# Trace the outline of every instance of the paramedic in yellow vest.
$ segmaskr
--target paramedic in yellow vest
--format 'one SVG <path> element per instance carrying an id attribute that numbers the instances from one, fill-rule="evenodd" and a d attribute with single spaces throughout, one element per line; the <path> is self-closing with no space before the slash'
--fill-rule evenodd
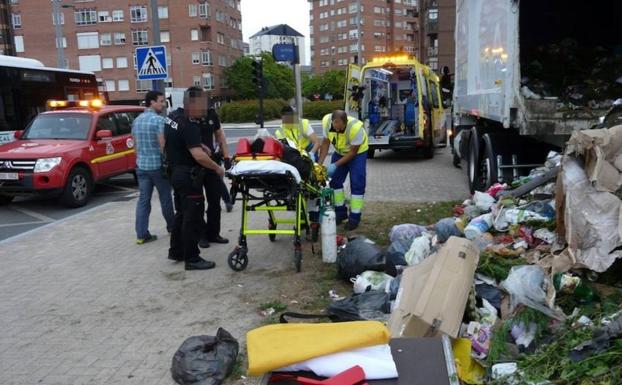
<path id="1" fill-rule="evenodd" d="M 349 116 L 342 110 L 336 110 L 331 114 L 327 114 L 322 121 L 324 137 L 320 151 L 319 163 L 322 164 L 328 153 L 330 143 L 335 149 L 330 164 L 327 169 L 330 179 L 330 187 L 334 190 L 335 198 L 336 219 L 338 223 L 348 218 L 347 229 L 352 230 L 356 229 L 361 219 L 361 213 L 363 206 L 366 183 L 366 163 L 368 147 L 368 138 L 362 122 Z M 345 203 L 345 196 L 343 185 L 348 174 L 350 174 L 350 184 L 351 196 L 349 217 Z"/>
<path id="2" fill-rule="evenodd" d="M 317 152 L 320 146 L 320 143 L 313 129 L 310 125 L 308 120 L 306 119 L 299 120 L 292 107 L 291 106 L 287 106 L 282 109 L 282 127 L 275 132 L 277 139 L 282 140 L 287 140 L 290 146 L 307 153 L 313 161 L 317 161 Z"/>

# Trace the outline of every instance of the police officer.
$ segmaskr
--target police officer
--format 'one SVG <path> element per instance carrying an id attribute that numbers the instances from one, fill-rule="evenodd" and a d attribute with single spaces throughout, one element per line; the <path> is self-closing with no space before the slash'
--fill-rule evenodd
<path id="1" fill-rule="evenodd" d="M 329 185 L 334 190 L 335 200 L 336 219 L 338 223 L 348 218 L 346 229 L 353 230 L 357 228 L 361 218 L 361 212 L 363 207 L 366 182 L 366 163 L 368 147 L 368 138 L 363 126 L 363 122 L 349 116 L 342 110 L 336 110 L 331 114 L 327 114 L 322 121 L 324 136 L 320 151 L 319 161 L 322 165 L 328 153 L 330 143 L 336 148 L 331 158 L 331 162 L 327 168 L 328 174 L 331 179 Z M 343 185 L 348 174 L 350 174 L 351 199 L 349 217 L 345 202 L 345 196 Z"/>
<path id="2" fill-rule="evenodd" d="M 207 152 L 202 148 L 201 135 L 198 120 L 206 114 L 207 108 L 207 95 L 199 87 L 191 87 L 184 93 L 184 108 L 179 108 L 170 114 L 165 128 L 166 152 L 171 171 L 171 183 L 174 190 L 175 216 L 168 258 L 177 261 L 185 261 L 185 270 L 207 270 L 215 267 L 215 263 L 200 258 L 198 244 L 203 226 L 203 221 L 202 217 L 204 209 L 203 180 L 207 170 L 211 170 L 221 178 L 225 175 L 223 169 L 211 159 Z"/>
<path id="3" fill-rule="evenodd" d="M 220 199 L 222 197 L 226 204 L 230 205 L 229 198 L 226 186 L 222 177 L 211 170 L 207 170 L 204 185 L 205 195 L 207 203 L 206 218 L 204 230 L 199 245 L 202 248 L 209 247 L 210 242 L 215 243 L 225 244 L 230 241 L 220 235 L 221 219 L 221 211 Z M 225 135 L 221 127 L 219 118 L 214 108 L 209 108 L 206 115 L 200 119 L 199 124 L 201 132 L 202 142 L 208 152 L 212 155 L 212 159 L 219 164 L 224 161 L 225 169 L 231 168 L 231 161 L 228 152 L 228 148 Z"/>

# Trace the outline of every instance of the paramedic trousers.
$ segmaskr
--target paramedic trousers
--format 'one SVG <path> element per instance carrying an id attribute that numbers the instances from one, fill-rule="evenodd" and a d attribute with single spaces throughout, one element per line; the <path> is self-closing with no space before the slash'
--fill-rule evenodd
<path id="1" fill-rule="evenodd" d="M 221 221 L 221 206 L 220 202 L 223 194 L 223 190 L 224 180 L 212 170 L 207 170 L 204 184 L 204 188 L 207 205 L 206 216 L 206 220 L 203 233 L 202 238 L 209 240 L 215 239 L 220 235 Z M 226 191 L 226 184 L 224 188 Z"/>
<path id="2" fill-rule="evenodd" d="M 195 262 L 200 260 L 198 244 L 203 226 L 204 199 L 202 187 L 193 184 L 190 175 L 190 167 L 174 167 L 171 177 L 171 184 L 174 190 L 174 198 L 175 214 L 173 228 L 171 235 L 169 254 L 169 258 L 187 262 Z"/>
<path id="3" fill-rule="evenodd" d="M 344 165 L 337 167 L 329 183 L 330 187 L 334 190 L 336 218 L 337 222 L 341 222 L 347 218 L 350 223 L 357 224 L 361 221 L 361 212 L 363 207 L 366 182 L 366 167 L 367 151 L 357 155 Z M 345 180 L 349 173 L 350 177 L 350 188 L 351 192 L 350 207 L 350 212 L 348 217 L 348 211 L 345 205 L 345 195 L 343 187 Z M 338 161 L 342 156 L 335 152 L 332 156 L 331 163 Z"/>

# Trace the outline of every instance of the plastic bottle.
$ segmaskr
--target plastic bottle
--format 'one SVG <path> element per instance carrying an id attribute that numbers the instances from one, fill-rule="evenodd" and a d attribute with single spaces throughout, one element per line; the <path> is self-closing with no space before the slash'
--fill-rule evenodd
<path id="1" fill-rule="evenodd" d="M 327 206 L 321 216 L 321 230 L 322 252 L 322 260 L 326 263 L 335 263 L 337 255 L 336 230 L 336 215 L 333 206 Z"/>
<path id="2" fill-rule="evenodd" d="M 492 214 L 488 213 L 479 216 L 473 219 L 466 227 L 464 231 L 465 237 L 470 240 L 472 240 L 476 238 L 490 229 L 492 225 L 493 218 Z"/>

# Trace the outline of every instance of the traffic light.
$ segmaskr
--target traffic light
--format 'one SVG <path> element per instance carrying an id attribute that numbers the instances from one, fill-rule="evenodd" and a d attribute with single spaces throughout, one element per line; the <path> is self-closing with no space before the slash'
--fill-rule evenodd
<path id="1" fill-rule="evenodd" d="M 259 89 L 263 88 L 263 81 L 264 83 L 263 74 L 263 66 L 262 61 L 253 61 L 252 64 L 253 67 L 252 72 L 253 78 L 252 80 L 254 84 L 255 82 L 256 87 Z"/>

